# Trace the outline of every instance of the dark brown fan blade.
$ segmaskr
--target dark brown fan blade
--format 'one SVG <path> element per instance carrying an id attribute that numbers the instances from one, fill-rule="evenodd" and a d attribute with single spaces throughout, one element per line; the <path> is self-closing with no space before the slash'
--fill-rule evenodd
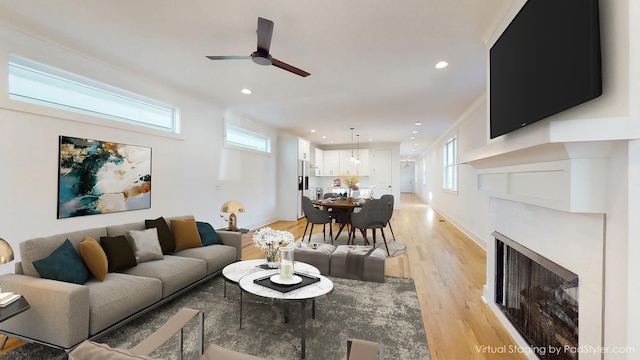
<path id="1" fill-rule="evenodd" d="M 278 60 L 272 57 L 271 62 L 272 60 L 272 65 L 287 71 L 291 72 L 300 76 L 305 77 L 310 75 L 310 73 Z"/>
<path id="2" fill-rule="evenodd" d="M 236 60 L 247 59 L 251 59 L 251 56 L 205 56 L 211 60 Z"/>
<path id="3" fill-rule="evenodd" d="M 269 54 L 274 24 L 272 21 L 259 17 L 258 17 L 257 40 L 257 51 L 264 54 Z"/>

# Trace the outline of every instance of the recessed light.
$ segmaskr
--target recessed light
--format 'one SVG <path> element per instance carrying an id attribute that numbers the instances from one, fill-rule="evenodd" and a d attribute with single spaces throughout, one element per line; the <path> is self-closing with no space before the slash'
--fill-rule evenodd
<path id="1" fill-rule="evenodd" d="M 411 132 L 414 134 L 417 134 L 418 132 L 419 131 L 415 130 Z"/>
<path id="2" fill-rule="evenodd" d="M 326 139 L 326 136 L 322 136 L 322 139 Z"/>
<path id="3" fill-rule="evenodd" d="M 415 136 L 411 136 L 410 139 L 413 140 L 415 139 Z"/>
<path id="4" fill-rule="evenodd" d="M 311 133 L 315 133 L 316 131 L 317 130 L 313 129 L 312 128 Z"/>
<path id="5" fill-rule="evenodd" d="M 441 61 L 439 62 L 434 66 L 438 69 L 442 69 L 448 66 L 448 63 L 445 61 Z"/>
<path id="6" fill-rule="evenodd" d="M 241 91 L 242 93 L 247 95 L 252 93 L 250 89 L 244 88 Z"/>
<path id="7" fill-rule="evenodd" d="M 371 138 L 367 140 L 370 142 L 371 142 L 374 140 Z"/>
<path id="8" fill-rule="evenodd" d="M 422 124 L 422 122 L 416 122 L 415 125 L 417 126 L 421 126 Z"/>

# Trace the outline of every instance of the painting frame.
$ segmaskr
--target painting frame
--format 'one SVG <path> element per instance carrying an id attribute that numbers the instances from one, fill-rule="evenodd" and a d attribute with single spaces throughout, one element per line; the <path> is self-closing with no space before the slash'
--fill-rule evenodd
<path id="1" fill-rule="evenodd" d="M 57 219 L 81 216 L 147 209 L 151 208 L 151 184 L 152 148 L 148 147 L 114 142 L 81 138 L 61 135 L 58 142 L 58 180 Z"/>

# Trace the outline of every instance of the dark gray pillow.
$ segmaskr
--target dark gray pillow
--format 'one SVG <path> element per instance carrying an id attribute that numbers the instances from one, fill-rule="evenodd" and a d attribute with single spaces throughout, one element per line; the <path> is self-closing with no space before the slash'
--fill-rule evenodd
<path id="1" fill-rule="evenodd" d="M 166 221 L 163 217 L 151 220 L 145 220 L 145 226 L 147 229 L 152 227 L 157 229 L 158 233 L 159 242 L 162 249 L 163 254 L 170 254 L 175 251 L 176 243 L 172 233 Z"/>
<path id="2" fill-rule="evenodd" d="M 108 272 L 115 272 L 122 271 L 137 265 L 137 263 L 134 252 L 130 244 L 123 234 L 122 236 L 110 237 L 101 237 L 100 239 L 101 245 L 107 257 L 108 263 Z"/>

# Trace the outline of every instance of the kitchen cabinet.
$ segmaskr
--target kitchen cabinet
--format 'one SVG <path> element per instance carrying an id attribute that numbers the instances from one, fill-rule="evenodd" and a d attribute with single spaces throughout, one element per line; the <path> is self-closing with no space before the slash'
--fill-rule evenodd
<path id="1" fill-rule="evenodd" d="M 297 148 L 298 154 L 298 160 L 310 161 L 310 143 L 307 141 L 303 139 L 299 138 L 298 141 L 298 150 Z"/>
<path id="2" fill-rule="evenodd" d="M 315 158 L 313 164 L 315 166 L 314 171 L 315 169 L 315 176 L 322 176 L 325 174 L 323 173 L 324 167 L 324 156 L 323 152 L 325 152 L 321 149 L 315 148 L 314 151 Z"/>
<path id="3" fill-rule="evenodd" d="M 336 150 L 323 150 L 323 165 L 322 176 L 340 176 L 340 152 Z"/>

